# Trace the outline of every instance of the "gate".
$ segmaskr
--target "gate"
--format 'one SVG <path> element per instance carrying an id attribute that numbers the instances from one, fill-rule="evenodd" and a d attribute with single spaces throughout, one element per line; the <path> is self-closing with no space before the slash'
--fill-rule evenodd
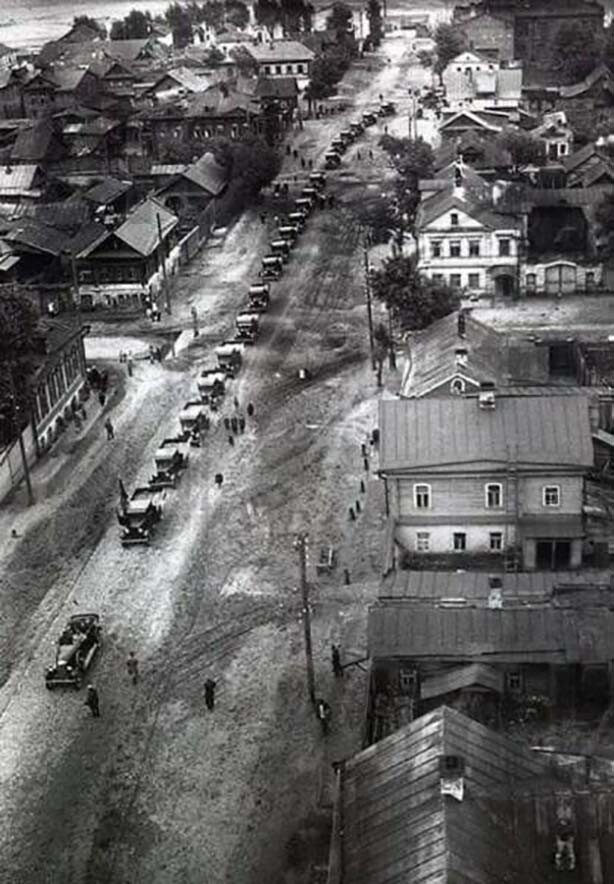
<path id="1" fill-rule="evenodd" d="M 545 275 L 546 292 L 548 295 L 569 294 L 574 294 L 576 287 L 576 266 L 569 264 L 556 264 L 546 268 Z"/>

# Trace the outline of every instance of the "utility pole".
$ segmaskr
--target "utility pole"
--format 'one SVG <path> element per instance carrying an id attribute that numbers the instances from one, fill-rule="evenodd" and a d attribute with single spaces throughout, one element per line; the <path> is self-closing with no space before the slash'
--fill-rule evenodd
<path id="1" fill-rule="evenodd" d="M 31 482 L 30 471 L 21 428 L 18 419 L 18 410 L 13 373 L 13 362 L 8 362 L 8 372 L 11 408 L 11 415 L 14 431 L 17 435 L 20 451 L 27 491 L 28 506 L 34 505 L 35 501 Z"/>
<path id="2" fill-rule="evenodd" d="M 371 360 L 373 370 L 376 370 L 376 364 L 374 348 L 373 318 L 371 293 L 370 270 L 368 250 L 368 234 L 365 235 L 364 250 L 365 289 L 366 293 L 367 311 Z"/>
<path id="3" fill-rule="evenodd" d="M 160 248 L 162 255 L 162 266 L 163 282 L 165 293 L 166 307 L 166 311 L 169 316 L 172 312 L 169 283 L 166 270 L 166 257 L 162 234 L 162 228 L 160 215 L 157 211 L 156 216 Z"/>
<path id="4" fill-rule="evenodd" d="M 301 532 L 296 536 L 295 543 L 295 548 L 299 554 L 300 585 L 302 601 L 307 677 L 308 693 L 311 701 L 315 706 L 315 681 L 313 657 L 311 633 L 311 625 L 306 565 L 307 543 L 307 533 Z"/>

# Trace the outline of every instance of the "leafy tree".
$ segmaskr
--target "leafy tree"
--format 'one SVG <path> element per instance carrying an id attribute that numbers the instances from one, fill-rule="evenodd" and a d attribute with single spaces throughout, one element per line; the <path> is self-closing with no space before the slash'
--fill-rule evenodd
<path id="1" fill-rule="evenodd" d="M 433 177 L 434 171 L 434 156 L 433 151 L 429 144 L 420 138 L 416 140 L 384 136 L 380 140 L 381 147 L 387 152 L 394 167 L 399 175 L 399 180 L 396 185 L 396 199 L 399 222 L 399 230 L 412 227 L 417 207 L 420 199 L 418 185 L 420 179 Z"/>
<path id="2" fill-rule="evenodd" d="M 436 28 L 434 37 L 436 45 L 436 50 L 437 58 L 435 66 L 435 70 L 439 75 L 442 72 L 452 59 L 467 48 L 467 42 L 466 37 L 462 30 L 447 23 L 440 23 Z"/>
<path id="3" fill-rule="evenodd" d="M 508 128 L 501 132 L 497 138 L 497 144 L 500 148 L 509 152 L 515 166 L 537 165 L 541 166 L 546 162 L 545 144 L 541 140 L 522 130 L 513 128 Z"/>
<path id="4" fill-rule="evenodd" d="M 110 36 L 111 40 L 144 39 L 150 35 L 153 22 L 150 12 L 145 13 L 133 8 L 123 20 L 113 22 Z"/>
<path id="5" fill-rule="evenodd" d="M 247 192 L 255 195 L 263 187 L 269 184 L 278 175 L 281 165 L 280 156 L 263 140 L 256 136 L 248 136 L 240 141 L 232 142 L 232 165 L 231 174 L 233 179 L 241 179 Z"/>
<path id="6" fill-rule="evenodd" d="M 107 31 L 106 27 L 95 19 L 87 15 L 83 14 L 84 15 L 78 15 L 73 18 L 73 27 L 83 25 L 88 27 L 97 32 L 102 40 L 106 40 L 107 36 Z"/>
<path id="7" fill-rule="evenodd" d="M 614 254 L 614 194 L 606 193 L 596 208 L 595 217 L 600 233 L 600 243 L 602 252 L 606 255 L 610 256 Z"/>
<path id="8" fill-rule="evenodd" d="M 235 61 L 237 69 L 240 75 L 244 77 L 248 77 L 256 76 L 258 72 L 258 64 L 250 53 L 243 46 L 239 46 L 232 50 L 231 54 Z"/>
<path id="9" fill-rule="evenodd" d="M 334 93 L 336 85 L 340 80 L 348 68 L 351 60 L 351 54 L 350 50 L 341 46 L 336 49 L 334 53 L 327 52 L 315 59 L 311 68 L 310 82 L 305 94 L 309 102 L 322 99 Z"/>
<path id="10" fill-rule="evenodd" d="M 378 386 L 382 387 L 382 378 L 383 368 L 386 356 L 388 355 L 391 369 L 396 368 L 396 361 L 394 349 L 394 342 L 386 326 L 382 323 L 377 323 L 374 328 L 373 332 L 374 342 L 374 356 L 377 368 L 377 382 Z"/>
<path id="11" fill-rule="evenodd" d="M 254 12 L 256 20 L 258 24 L 272 31 L 275 26 L 280 20 L 280 10 L 278 4 L 273 0 L 257 0 L 254 6 Z"/>
<path id="12" fill-rule="evenodd" d="M 383 23 L 381 6 L 378 0 L 368 0 L 366 9 L 366 13 L 369 23 L 369 35 L 371 44 L 375 49 L 380 45 L 383 34 Z"/>
<path id="13" fill-rule="evenodd" d="M 36 329 L 38 321 L 38 315 L 32 304 L 27 300 L 15 294 L 2 292 L 0 296 L 0 442 L 9 443 L 14 438 L 16 426 L 23 428 L 27 422 L 29 413 L 29 384 L 35 367 L 34 358 L 36 350 Z"/>
<path id="14" fill-rule="evenodd" d="M 575 22 L 563 25 L 559 28 L 552 47 L 552 63 L 561 73 L 566 82 L 575 82 L 582 79 L 595 68 L 601 56 L 602 46 L 593 29 L 585 24 Z"/>
<path id="15" fill-rule="evenodd" d="M 351 39 L 353 30 L 353 16 L 351 7 L 342 2 L 335 2 L 332 7 L 331 13 L 326 20 L 326 28 L 336 33 L 337 40 L 341 43 L 347 42 Z"/>
<path id="16" fill-rule="evenodd" d="M 240 0 L 228 0 L 225 4 L 225 9 L 226 19 L 228 23 L 242 30 L 246 28 L 249 23 L 249 11 L 247 5 Z"/>
<path id="17" fill-rule="evenodd" d="M 189 11 L 178 3 L 175 2 L 168 6 L 165 13 L 165 17 L 173 36 L 173 44 L 180 49 L 190 44 L 192 37 L 192 24 Z"/>
<path id="18" fill-rule="evenodd" d="M 418 330 L 428 327 L 431 323 L 457 309 L 459 304 L 459 293 L 442 283 L 436 283 L 416 271 L 415 257 L 399 256 L 385 260 L 383 267 L 372 274 L 372 289 L 374 297 L 384 302 L 395 320 L 406 330 Z"/>
<path id="19" fill-rule="evenodd" d="M 418 61 L 421 66 L 425 68 L 432 68 L 435 63 L 435 58 L 432 53 L 427 50 L 422 50 L 417 54 Z"/>

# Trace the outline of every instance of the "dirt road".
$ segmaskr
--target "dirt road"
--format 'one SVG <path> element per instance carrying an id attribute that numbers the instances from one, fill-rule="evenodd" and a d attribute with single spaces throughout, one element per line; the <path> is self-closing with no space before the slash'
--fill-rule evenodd
<path id="1" fill-rule="evenodd" d="M 316 213 L 274 292 L 274 306 L 265 319 L 262 339 L 252 350 L 204 447 L 194 452 L 180 488 L 169 495 L 160 532 L 151 548 L 120 548 L 113 513 L 119 476 L 129 485 L 148 477 L 158 439 L 175 431 L 177 412 L 195 390 L 195 377 L 218 339 L 227 333 L 256 269 L 267 232 L 249 212 L 231 231 L 223 248 L 206 252 L 178 295 L 176 318 L 186 315 L 196 302 L 206 333 L 181 355 L 163 366 L 140 363 L 111 408 L 117 436 L 112 444 L 94 432 L 57 473 L 54 497 L 25 514 L 16 506 L 3 515 L 3 528 L 19 517 L 23 537 L 1 546 L 0 644 L 6 677 L 0 695 L 0 813 L 3 823 L 0 863 L 1 884 L 185 882 L 259 884 L 263 881 L 307 881 L 310 867 L 324 860 L 330 762 L 358 748 L 364 684 L 359 669 L 335 684 L 329 663 L 330 641 L 341 642 L 346 659 L 364 652 L 365 604 L 373 595 L 379 564 L 382 518 L 379 483 L 364 468 L 360 447 L 375 424 L 378 397 L 368 359 L 359 232 L 347 209 Z M 102 718 L 91 719 L 80 692 L 45 692 L 42 675 L 65 617 L 78 610 L 96 610 L 103 619 L 106 647 L 91 676 L 100 691 Z M 324 741 L 306 698 L 294 531 L 309 530 L 317 689 L 334 707 L 333 733 Z M 356 107 L 367 106 L 402 75 L 401 53 L 394 67 L 380 59 L 351 75 Z M 233 398 L 255 405 L 255 415 L 231 447 L 220 419 L 234 412 Z M 313 565 L 321 541 L 333 543 L 339 551 L 337 578 L 316 581 Z M 329 141 L 329 122 L 297 134 L 315 157 Z M 128 679 L 124 661 L 132 649 L 140 660 L 142 680 L 135 688 Z M 218 681 L 215 711 L 205 709 L 203 683 L 208 676 Z M 348 507 L 361 499 L 361 516 L 349 522 Z M 346 566 L 352 575 L 352 586 L 337 585 Z M 367 183 L 378 175 L 373 164 L 362 172 Z M 313 373 L 307 384 L 297 378 L 302 366 Z M 211 481 L 215 472 L 225 474 L 221 491 Z"/>

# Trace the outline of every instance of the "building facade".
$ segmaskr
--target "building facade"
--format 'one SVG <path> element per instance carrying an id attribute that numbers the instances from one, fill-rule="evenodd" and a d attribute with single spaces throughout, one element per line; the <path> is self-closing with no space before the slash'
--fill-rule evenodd
<path id="1" fill-rule="evenodd" d="M 482 13 L 462 23 L 459 27 L 465 35 L 470 50 L 490 59 L 502 62 L 509 62 L 514 59 L 514 28 L 513 21 L 509 18 L 488 13 Z"/>

